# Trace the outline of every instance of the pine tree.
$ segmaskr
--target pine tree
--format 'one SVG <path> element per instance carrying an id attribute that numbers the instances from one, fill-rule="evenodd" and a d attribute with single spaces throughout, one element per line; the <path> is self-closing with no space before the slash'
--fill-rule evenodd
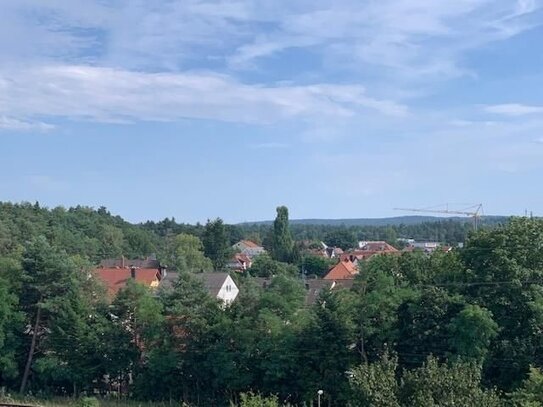
<path id="1" fill-rule="evenodd" d="M 205 226 L 203 239 L 204 251 L 205 256 L 212 260 L 215 270 L 220 270 L 224 268 L 229 256 L 229 248 L 226 230 L 224 223 L 220 217 L 212 221 L 209 220 Z"/>

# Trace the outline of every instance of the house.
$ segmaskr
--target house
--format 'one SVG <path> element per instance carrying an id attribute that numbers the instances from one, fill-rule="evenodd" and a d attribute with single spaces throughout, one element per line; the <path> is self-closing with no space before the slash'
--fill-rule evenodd
<path id="1" fill-rule="evenodd" d="M 354 279 L 355 275 L 358 274 L 358 270 L 351 260 L 347 258 L 348 259 L 340 260 L 324 277 L 325 280 L 337 280 Z"/>
<path id="2" fill-rule="evenodd" d="M 392 253 L 397 253 L 398 249 L 395 248 L 386 242 L 384 241 L 359 241 L 359 251 L 371 252 Z"/>
<path id="3" fill-rule="evenodd" d="M 226 305 L 231 304 L 236 298 L 239 293 L 239 289 L 228 273 L 214 272 L 206 272 L 204 273 L 195 273 L 194 277 L 200 280 L 209 295 L 221 301 Z M 160 285 L 162 290 L 167 290 L 171 289 L 178 279 L 178 273 L 167 273 L 166 277 L 163 280 Z"/>
<path id="4" fill-rule="evenodd" d="M 101 267 L 95 270 L 95 276 L 102 281 L 106 288 L 109 298 L 113 298 L 119 291 L 127 285 L 128 281 L 132 280 L 149 288 L 157 288 L 159 285 L 161 280 L 164 276 L 164 271 L 160 269 L 146 268 L 138 268 L 133 266 L 131 267 Z"/>
<path id="5" fill-rule="evenodd" d="M 247 255 L 242 253 L 236 253 L 229 261 L 226 265 L 227 268 L 239 272 L 244 272 L 252 266 L 252 262 L 251 258 Z"/>
<path id="6" fill-rule="evenodd" d="M 354 283 L 354 279 L 340 279 L 336 280 L 314 279 L 307 279 L 305 283 L 306 292 L 305 305 L 311 305 L 315 304 L 317 300 L 321 293 L 325 290 L 329 290 L 329 291 L 341 289 L 351 289 Z"/>
<path id="7" fill-rule="evenodd" d="M 154 257 L 149 256 L 144 259 L 128 259 L 123 256 L 119 258 L 113 258 L 105 259 L 100 262 L 100 267 L 107 268 L 118 268 L 133 267 L 144 269 L 159 269 L 163 267 L 159 261 Z"/>
<path id="8" fill-rule="evenodd" d="M 246 255 L 252 258 L 266 252 L 266 250 L 261 246 L 252 241 L 248 240 L 242 240 L 231 247 L 237 252 Z"/>

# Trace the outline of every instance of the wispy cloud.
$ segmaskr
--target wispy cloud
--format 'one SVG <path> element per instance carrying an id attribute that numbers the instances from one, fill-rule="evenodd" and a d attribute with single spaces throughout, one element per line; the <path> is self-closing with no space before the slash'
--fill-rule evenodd
<path id="1" fill-rule="evenodd" d="M 53 125 L 42 122 L 36 121 L 28 121 L 20 120 L 15 118 L 4 116 L 0 116 L 0 130 L 21 131 L 46 131 L 51 130 L 55 127 Z"/>
<path id="2" fill-rule="evenodd" d="M 509 104 L 502 104 L 496 105 L 486 106 L 484 110 L 489 113 L 498 114 L 508 116 L 521 116 L 535 114 L 543 114 L 543 106 L 539 106 L 527 105 L 515 103 Z"/>
<path id="3" fill-rule="evenodd" d="M 0 73 L 0 114 L 13 117 L 61 117 L 85 119 L 100 121 L 123 120 L 176 120 L 184 118 L 207 119 L 248 123 L 267 123 L 295 118 L 327 117 L 347 117 L 371 111 L 393 116 L 406 115 L 407 107 L 391 101 L 375 99 L 368 96 L 363 87 L 356 85 L 340 85 L 320 84 L 301 86 L 246 85 L 226 76 L 208 73 L 148 73 L 118 69 L 83 66 L 57 65 Z"/>

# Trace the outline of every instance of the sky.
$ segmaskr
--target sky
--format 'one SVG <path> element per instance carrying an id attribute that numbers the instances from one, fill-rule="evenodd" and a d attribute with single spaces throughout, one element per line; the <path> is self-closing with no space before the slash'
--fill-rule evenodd
<path id="1" fill-rule="evenodd" d="M 273 219 L 277 205 L 288 205 L 292 218 L 356 218 L 406 215 L 393 207 L 423 208 L 448 202 L 451 209 L 482 202 L 485 214 L 516 215 L 529 211 L 543 216 L 543 0 L 272 0 L 0 0 L 0 201 L 38 201 L 45 206 L 101 205 L 133 222 L 174 217 L 177 221 L 194 222 L 221 216 L 227 222 Z"/>

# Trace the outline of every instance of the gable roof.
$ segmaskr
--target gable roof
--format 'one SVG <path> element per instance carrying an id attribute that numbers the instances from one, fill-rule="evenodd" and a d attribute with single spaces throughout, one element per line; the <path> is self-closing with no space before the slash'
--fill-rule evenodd
<path id="1" fill-rule="evenodd" d="M 116 295 L 118 291 L 125 287 L 127 283 L 131 278 L 131 268 L 119 268 L 115 267 L 113 268 L 99 268 L 95 270 L 95 275 L 105 284 L 109 296 L 112 297 Z M 151 287 L 156 282 L 160 281 L 160 271 L 157 269 L 135 269 L 135 281 L 147 287 Z"/>
<path id="2" fill-rule="evenodd" d="M 384 241 L 367 241 L 360 249 L 360 251 L 384 252 L 398 252 L 398 250 L 386 242 Z"/>
<path id="3" fill-rule="evenodd" d="M 263 249 L 263 247 L 254 242 L 250 240 L 241 240 L 232 246 L 237 247 L 241 246 L 247 248 L 259 249 Z"/>
<path id="4" fill-rule="evenodd" d="M 215 272 L 207 272 L 203 273 L 199 273 L 194 275 L 198 278 L 203 282 L 204 286 L 211 296 L 217 297 L 221 288 L 229 276 L 229 273 Z"/>
<path id="5" fill-rule="evenodd" d="M 315 304 L 318 297 L 323 290 L 346 289 L 352 288 L 355 279 L 332 280 L 316 279 L 309 279 L 305 281 L 305 286 L 307 291 L 305 301 L 305 305 L 310 305 Z"/>
<path id="6" fill-rule="evenodd" d="M 328 272 L 324 278 L 326 280 L 333 280 L 354 279 L 355 274 L 359 272 L 358 271 L 353 263 L 348 259 L 344 259 L 346 260 L 342 260 Z"/>

